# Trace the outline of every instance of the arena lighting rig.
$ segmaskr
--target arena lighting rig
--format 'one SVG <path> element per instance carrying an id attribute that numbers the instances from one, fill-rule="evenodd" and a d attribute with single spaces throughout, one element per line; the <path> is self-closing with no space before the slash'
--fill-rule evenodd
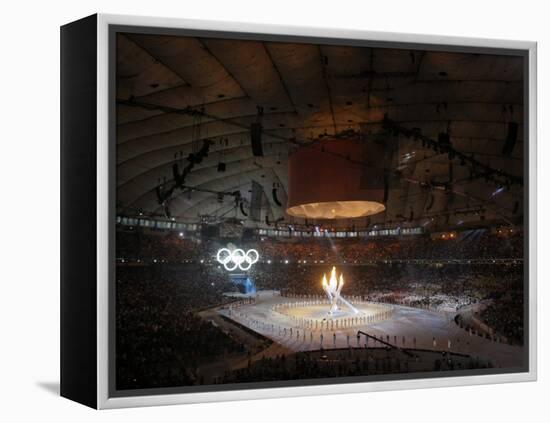
<path id="1" fill-rule="evenodd" d="M 216 257 L 217 261 L 224 266 L 227 271 L 234 271 L 238 269 L 242 271 L 248 271 L 252 266 L 255 263 L 259 260 L 259 255 L 258 251 L 254 249 L 250 249 L 245 252 L 243 249 L 238 248 L 231 250 L 228 248 L 222 248 L 217 251 Z"/>

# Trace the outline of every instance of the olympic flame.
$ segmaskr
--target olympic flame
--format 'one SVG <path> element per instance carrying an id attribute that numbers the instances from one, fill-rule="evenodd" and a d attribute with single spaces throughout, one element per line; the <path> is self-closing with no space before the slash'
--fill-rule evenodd
<path id="1" fill-rule="evenodd" d="M 341 292 L 344 285 L 344 278 L 342 273 L 337 277 L 336 267 L 333 267 L 330 274 L 330 277 L 327 281 L 327 276 L 328 275 L 324 274 L 322 280 L 322 285 L 323 289 L 327 295 L 330 303 L 330 307 L 329 314 L 333 314 L 335 312 L 339 309 L 338 304 L 340 302 L 344 304 L 352 310 L 356 314 L 360 313 L 354 306 L 341 296 Z"/>
<path id="2" fill-rule="evenodd" d="M 327 283 L 327 277 L 324 273 L 322 280 L 322 287 L 332 295 L 337 294 L 335 293 L 340 293 L 344 283 L 343 273 L 340 274 L 339 278 L 337 278 L 336 269 L 337 268 L 333 267 L 330 274 L 330 278 Z"/>
<path id="3" fill-rule="evenodd" d="M 327 282 L 327 277 L 326 272 L 323 276 L 322 284 L 324 289 L 329 291 L 332 294 L 334 294 L 341 291 L 344 284 L 344 275 L 340 272 L 340 278 L 336 277 L 336 267 L 333 267 L 330 273 L 330 278 Z"/>

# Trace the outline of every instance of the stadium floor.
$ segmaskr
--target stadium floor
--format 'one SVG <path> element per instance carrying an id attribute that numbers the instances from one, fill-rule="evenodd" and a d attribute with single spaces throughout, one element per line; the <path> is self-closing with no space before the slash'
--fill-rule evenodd
<path id="1" fill-rule="evenodd" d="M 282 297 L 273 291 L 259 291 L 255 304 L 247 304 L 230 310 L 227 306 L 216 311 L 221 314 L 272 340 L 290 351 L 305 351 L 318 350 L 321 346 L 325 349 L 365 346 L 366 338 L 362 335 L 358 341 L 357 332 L 360 330 L 399 347 L 454 352 L 491 360 L 495 367 L 521 367 L 523 358 L 523 347 L 498 342 L 473 334 L 457 326 L 453 320 L 454 314 L 396 305 L 391 305 L 393 311 L 387 318 L 371 323 L 350 328 L 322 330 L 304 330 L 297 320 L 273 310 L 277 304 L 302 301 L 303 300 Z M 383 346 L 370 338 L 366 345 L 372 347 Z M 295 307 L 295 313 L 301 313 Z"/>

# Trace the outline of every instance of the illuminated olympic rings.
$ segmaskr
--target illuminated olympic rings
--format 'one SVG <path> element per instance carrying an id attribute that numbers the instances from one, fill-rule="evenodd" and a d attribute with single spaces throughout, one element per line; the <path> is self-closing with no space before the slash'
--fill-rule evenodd
<path id="1" fill-rule="evenodd" d="M 255 249 L 251 249 L 245 252 L 244 250 L 238 248 L 232 251 L 227 248 L 223 248 L 218 250 L 216 258 L 218 262 L 224 266 L 227 271 L 233 271 L 238 268 L 242 271 L 246 271 L 250 269 L 252 265 L 258 261 L 259 257 L 259 253 Z"/>

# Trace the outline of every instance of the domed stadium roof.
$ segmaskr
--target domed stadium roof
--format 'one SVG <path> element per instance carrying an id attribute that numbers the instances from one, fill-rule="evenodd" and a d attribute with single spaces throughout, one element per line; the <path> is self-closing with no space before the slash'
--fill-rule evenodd
<path id="1" fill-rule="evenodd" d="M 520 224 L 523 212 L 523 179 L 524 58 L 515 56 L 272 42 L 119 33 L 117 40 L 117 158 L 117 214 L 126 215 L 171 216 L 184 222 L 198 222 L 201 215 L 219 219 L 238 217 L 251 226 L 265 226 L 275 221 L 303 223 L 303 219 L 287 216 L 288 155 L 297 149 L 313 145 L 326 137 L 375 140 L 386 145 L 388 169 L 385 181 L 385 211 L 361 220 L 362 224 L 407 222 L 416 225 Z M 173 166 L 176 162 L 180 172 L 189 164 L 188 155 L 199 151 L 207 139 L 212 141 L 207 157 L 192 166 L 182 185 L 160 204 L 157 188 L 161 183 L 165 191 L 173 182 Z M 261 122 L 263 155 L 254 155 L 251 145 L 251 124 Z M 346 226 L 355 223 L 348 220 L 336 223 Z M 219 194 L 239 192 L 237 196 Z"/>

